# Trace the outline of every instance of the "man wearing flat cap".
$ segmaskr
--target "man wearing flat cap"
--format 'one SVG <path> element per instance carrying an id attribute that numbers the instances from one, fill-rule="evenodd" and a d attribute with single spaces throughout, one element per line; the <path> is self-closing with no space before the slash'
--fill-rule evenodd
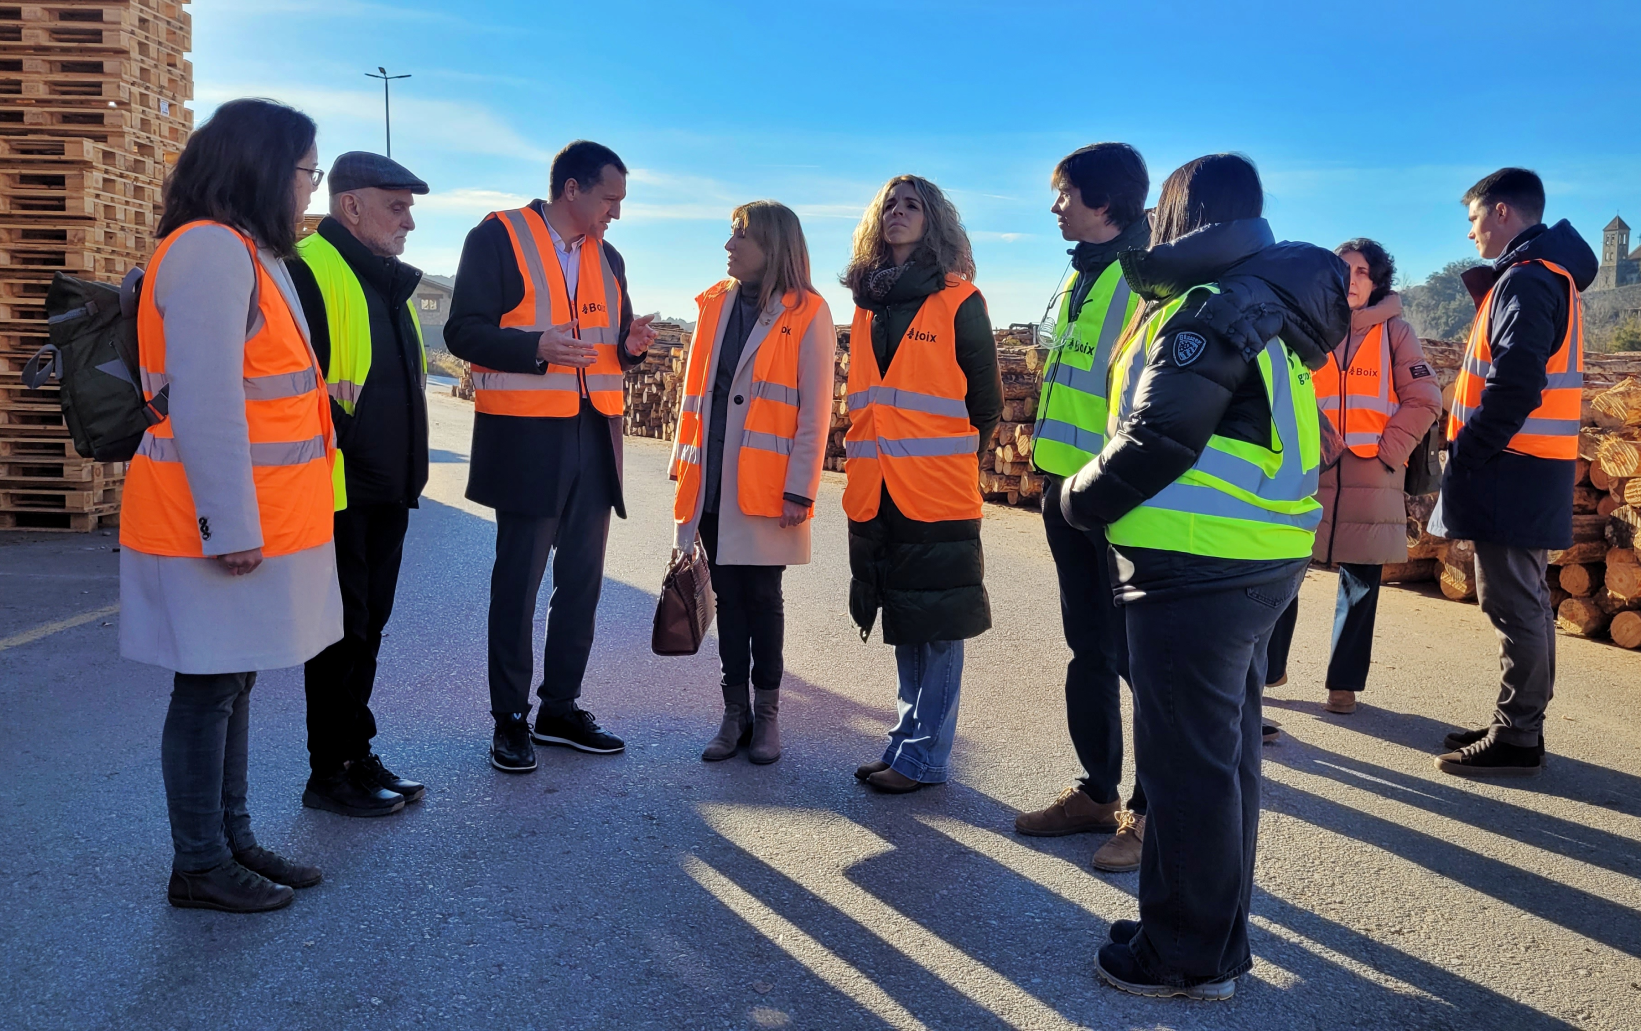
<path id="1" fill-rule="evenodd" d="M 383 631 L 392 611 L 410 508 L 415 508 L 428 476 L 428 428 L 425 347 L 411 299 L 423 273 L 398 259 L 415 224 L 410 212 L 415 196 L 429 193 L 428 186 L 392 159 L 360 151 L 338 156 L 329 173 L 330 211 L 315 233 L 300 241 L 290 267 L 330 397 L 338 447 L 335 469 L 335 553 L 344 611 L 344 636 L 305 665 L 310 776 L 301 801 L 307 806 L 355 817 L 386 816 L 423 797 L 425 786 L 392 774 L 370 747 L 377 728 L 370 706 Z"/>

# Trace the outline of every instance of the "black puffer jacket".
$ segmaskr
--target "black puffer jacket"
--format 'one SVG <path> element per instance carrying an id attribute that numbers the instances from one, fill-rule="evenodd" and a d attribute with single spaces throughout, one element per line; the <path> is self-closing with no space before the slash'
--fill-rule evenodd
<path id="1" fill-rule="evenodd" d="M 1571 545 L 1575 462 L 1543 458 L 1507 450 L 1508 442 L 1542 401 L 1547 362 L 1566 337 L 1570 298 L 1566 279 L 1532 260 L 1548 260 L 1566 269 L 1582 292 L 1595 278 L 1599 261 L 1584 239 L 1565 219 L 1552 226 L 1537 225 L 1522 232 L 1496 262 L 1467 271 L 1463 278 L 1478 307 L 1490 289 L 1494 292 L 1488 327 L 1493 369 L 1484 387 L 1479 407 L 1452 442 L 1432 529 L 1452 537 L 1533 549 L 1565 548 Z"/>
<path id="2" fill-rule="evenodd" d="M 899 510 L 884 487 L 878 513 L 871 521 L 849 521 L 850 612 L 866 639 L 881 607 L 883 615 L 883 640 L 890 645 L 909 645 L 941 640 L 961 640 L 977 636 L 991 627 L 989 600 L 983 584 L 984 567 L 979 519 L 925 522 L 910 519 Z M 994 340 L 984 299 L 978 292 L 960 305 L 955 315 L 956 359 L 967 379 L 966 405 L 984 453 L 1002 413 L 1002 389 Z M 944 282 L 934 269 L 915 265 L 906 271 L 881 304 L 858 296 L 855 303 L 873 313 L 870 351 L 866 341 L 851 340 L 851 360 L 877 360 L 880 373 L 886 373 L 896 349 L 926 298 Z"/>
<path id="3" fill-rule="evenodd" d="M 1062 512 L 1073 525 L 1092 527 L 1114 522 L 1173 482 L 1194 464 L 1214 434 L 1270 446 L 1271 412 L 1255 363 L 1267 340 L 1279 336 L 1312 371 L 1325 363 L 1327 353 L 1348 335 L 1352 319 L 1346 298 L 1344 262 L 1324 249 L 1305 243 L 1275 242 L 1265 219 L 1251 219 L 1207 226 L 1172 243 L 1120 256 L 1128 282 L 1152 310 L 1199 285 L 1217 282 L 1222 292 L 1194 291 L 1158 334 L 1139 381 L 1135 409 L 1100 455 L 1072 479 L 1062 494 Z M 1204 345 L 1175 347 L 1177 337 L 1190 333 L 1205 341 Z"/>

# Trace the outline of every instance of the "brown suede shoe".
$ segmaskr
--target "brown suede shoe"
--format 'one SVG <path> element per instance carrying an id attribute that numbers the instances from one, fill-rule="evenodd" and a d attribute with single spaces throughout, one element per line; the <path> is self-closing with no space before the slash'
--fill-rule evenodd
<path id="1" fill-rule="evenodd" d="M 1145 816 L 1124 809 L 1117 814 L 1118 828 L 1115 834 L 1093 854 L 1091 861 L 1094 868 L 1107 872 L 1129 872 L 1139 868 L 1142 850 L 1145 821 Z"/>
<path id="2" fill-rule="evenodd" d="M 754 693 L 754 721 L 748 753 L 749 761 L 761 765 L 776 762 L 781 756 L 781 742 L 779 733 L 778 714 L 780 693 L 778 689 L 767 690 L 757 689 Z"/>
<path id="3" fill-rule="evenodd" d="M 1117 829 L 1116 815 L 1122 807 L 1120 799 L 1104 804 L 1096 802 L 1078 786 L 1073 785 L 1064 789 L 1052 804 L 1041 810 L 1018 814 L 1015 823 L 1016 832 L 1028 836 L 1060 836 L 1091 832 L 1111 832 Z"/>
<path id="4" fill-rule="evenodd" d="M 879 760 L 866 763 L 858 767 L 854 773 L 856 779 L 864 782 L 874 774 L 890 769 L 888 763 Z"/>
<path id="5" fill-rule="evenodd" d="M 891 794 L 902 794 L 914 792 L 925 786 L 925 783 L 914 780 L 889 767 L 870 775 L 865 780 L 866 784 L 880 792 Z"/>
<path id="6" fill-rule="evenodd" d="M 1348 690 L 1334 690 L 1330 689 L 1323 707 L 1324 711 L 1337 714 L 1353 714 L 1357 707 L 1356 692 Z"/>

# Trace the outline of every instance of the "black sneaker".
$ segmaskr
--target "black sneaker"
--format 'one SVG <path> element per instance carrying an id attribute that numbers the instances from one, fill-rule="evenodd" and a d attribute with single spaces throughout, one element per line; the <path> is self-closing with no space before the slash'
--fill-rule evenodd
<path id="1" fill-rule="evenodd" d="M 591 713 L 576 707 L 565 717 L 552 717 L 540 712 L 530 736 L 536 743 L 567 746 L 581 751 L 602 754 L 612 754 L 624 751 L 624 742 L 619 738 L 601 729 Z"/>
<path id="2" fill-rule="evenodd" d="M 406 803 L 412 803 L 424 798 L 426 791 L 425 785 L 402 778 L 385 768 L 380 757 L 372 753 L 363 759 L 354 761 L 350 767 L 360 776 L 369 779 L 384 789 L 402 795 Z"/>
<path id="3" fill-rule="evenodd" d="M 217 867 L 207 871 L 192 873 L 173 871 L 168 888 L 168 900 L 174 907 L 210 909 L 236 913 L 264 912 L 281 908 L 292 902 L 295 893 L 291 887 L 280 885 L 230 859 Z"/>
<path id="4" fill-rule="evenodd" d="M 1140 922 L 1136 920 L 1116 920 L 1110 926 L 1108 932 L 1109 941 L 1126 946 L 1136 937 L 1140 929 Z"/>
<path id="5" fill-rule="evenodd" d="M 1452 751 L 1458 751 L 1483 739 L 1492 727 L 1479 728 L 1453 732 L 1446 735 L 1443 742 L 1444 746 Z"/>
<path id="6" fill-rule="evenodd" d="M 1156 998 L 1181 997 L 1204 1001 L 1226 1001 L 1233 997 L 1235 990 L 1235 979 L 1229 979 L 1188 986 L 1179 986 L 1163 984 L 1145 970 L 1127 943 L 1110 942 L 1099 949 L 1096 962 L 1096 974 L 1113 987 L 1137 995 Z"/>
<path id="7" fill-rule="evenodd" d="M 490 758 L 492 766 L 504 772 L 515 773 L 526 773 L 537 769 L 537 762 L 530 738 L 529 726 L 524 713 L 515 713 L 497 718 Z"/>
<path id="8" fill-rule="evenodd" d="M 293 863 L 268 849 L 259 846 L 234 855 L 235 862 L 275 883 L 297 889 L 315 886 L 322 882 L 322 871 L 315 866 Z"/>
<path id="9" fill-rule="evenodd" d="M 1262 724 L 1261 735 L 1263 744 L 1271 744 L 1280 739 L 1281 732 L 1277 724 Z"/>
<path id="10" fill-rule="evenodd" d="M 309 778 L 302 797 L 302 804 L 307 807 L 320 809 L 351 817 L 380 817 L 399 812 L 404 808 L 405 800 L 402 795 L 384 789 L 357 763 L 326 776 L 315 774 Z"/>
<path id="11" fill-rule="evenodd" d="M 1438 756 L 1434 760 L 1437 770 L 1453 775 L 1472 777 L 1514 777 L 1535 776 L 1542 772 L 1544 764 L 1542 739 L 1534 746 L 1518 746 L 1507 743 L 1490 734 L 1459 750 Z"/>

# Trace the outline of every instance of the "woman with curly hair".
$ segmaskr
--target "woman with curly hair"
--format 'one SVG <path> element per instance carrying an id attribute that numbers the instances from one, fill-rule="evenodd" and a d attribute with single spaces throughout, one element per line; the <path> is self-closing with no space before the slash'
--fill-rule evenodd
<path id="1" fill-rule="evenodd" d="M 899 679 L 898 718 L 881 759 L 860 766 L 855 777 L 881 792 L 905 793 L 946 781 L 955 732 L 965 640 L 991 628 L 980 538 L 979 461 L 1002 413 L 1002 391 L 995 344 L 984 300 L 972 283 L 975 270 L 970 243 L 956 208 L 932 182 L 904 174 L 885 183 L 855 230 L 852 259 L 841 277 L 857 303 L 850 338 L 845 509 L 849 519 L 850 611 L 865 640 L 881 609 L 884 641 L 895 647 Z"/>
<path id="2" fill-rule="evenodd" d="M 1352 310 L 1351 335 L 1329 354 L 1329 362 L 1314 376 L 1319 406 L 1345 439 L 1346 449 L 1337 465 L 1321 474 L 1317 496 L 1323 508 L 1312 559 L 1339 567 L 1338 593 L 1326 679 L 1326 711 L 1347 716 L 1356 710 L 1356 694 L 1365 688 L 1370 664 L 1382 564 L 1407 562 L 1406 513 L 1403 489 L 1410 454 L 1442 411 L 1441 392 L 1413 328 L 1401 317 L 1402 301 L 1392 287 L 1395 268 L 1392 257 L 1374 240 L 1357 237 L 1334 250 L 1349 265 L 1348 301 Z M 1267 684 L 1274 686 L 1287 681 L 1287 660 L 1298 611 L 1297 596 L 1277 623 L 1268 652 Z"/>

